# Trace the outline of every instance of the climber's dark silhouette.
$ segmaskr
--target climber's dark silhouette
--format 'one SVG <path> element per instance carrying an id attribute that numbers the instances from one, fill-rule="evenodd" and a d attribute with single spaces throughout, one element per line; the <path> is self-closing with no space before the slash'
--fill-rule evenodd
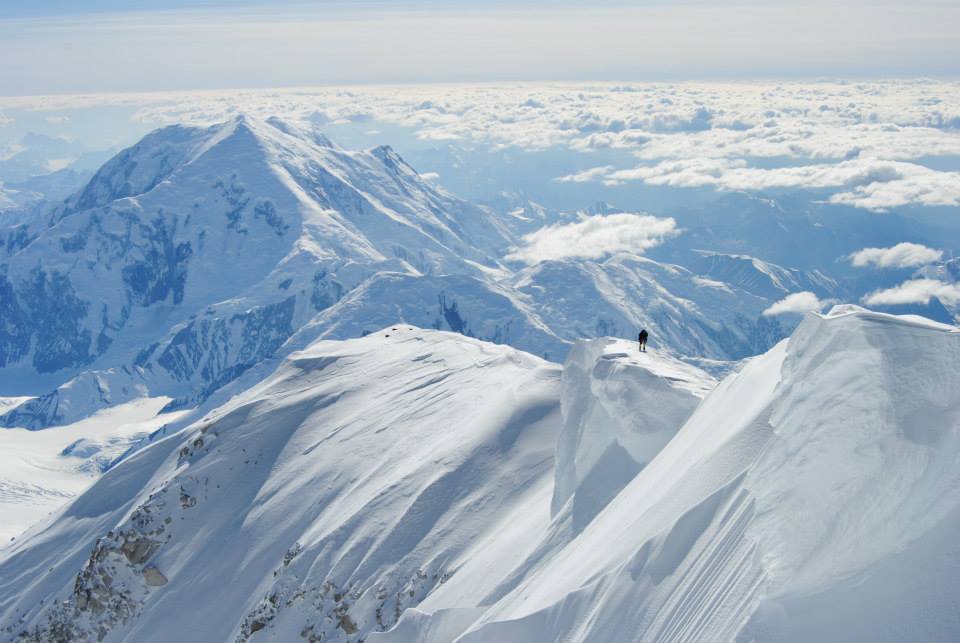
<path id="1" fill-rule="evenodd" d="M 642 329 L 639 334 L 638 338 L 639 346 L 639 350 L 646 353 L 646 346 L 648 337 L 648 333 L 646 329 Z"/>

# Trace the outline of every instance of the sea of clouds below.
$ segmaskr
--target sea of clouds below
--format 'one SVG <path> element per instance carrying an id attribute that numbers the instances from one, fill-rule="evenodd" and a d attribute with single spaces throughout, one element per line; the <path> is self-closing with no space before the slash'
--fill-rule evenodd
<path id="1" fill-rule="evenodd" d="M 825 191 L 832 203 L 879 211 L 912 206 L 960 207 L 960 82 L 914 80 L 865 82 L 607 83 L 529 83 L 327 87 L 253 90 L 0 97 L 0 130 L 15 123 L 16 114 L 44 113 L 47 122 L 69 127 L 70 111 L 121 107 L 143 130 L 174 123 L 213 124 L 242 111 L 261 118 L 272 116 L 307 122 L 325 129 L 348 125 L 373 128 L 386 125 L 404 128 L 420 142 L 502 150 L 562 150 L 571 155 L 617 149 L 630 162 L 621 166 L 608 164 L 553 178 L 555 183 L 619 186 L 634 182 L 671 188 L 705 188 L 721 191 L 763 192 L 780 189 Z M 926 281 L 903 284 L 898 290 L 873 293 L 874 303 L 929 300 L 931 292 L 946 300 L 960 300 L 957 285 Z M 583 235 L 584 231 L 564 228 L 545 230 L 516 253 L 518 260 L 545 246 L 563 255 L 567 237 Z M 638 228 L 638 221 L 608 217 L 592 223 L 594 236 L 620 240 L 624 227 Z M 665 219 L 669 229 L 651 231 L 648 221 L 641 236 L 647 244 L 672 233 L 673 220 Z M 807 297 L 783 304 L 790 310 L 811 309 L 820 304 Z"/>
<path id="2" fill-rule="evenodd" d="M 535 83 L 340 87 L 0 98 L 0 124 L 10 121 L 13 110 L 60 111 L 93 107 L 124 106 L 135 108 L 133 120 L 153 126 L 172 123 L 211 123 L 221 121 L 240 110 L 260 117 L 276 116 L 323 125 L 371 122 L 391 124 L 411 129 L 419 140 L 529 150 L 627 150 L 637 161 L 629 167 L 606 165 L 555 178 L 560 181 L 620 184 L 632 181 L 675 187 L 710 187 L 718 190 L 827 189 L 832 202 L 875 210 L 907 206 L 960 206 L 960 83 L 930 80 L 876 82 L 602 83 Z M 946 163 L 929 164 L 930 158 L 947 159 Z"/>

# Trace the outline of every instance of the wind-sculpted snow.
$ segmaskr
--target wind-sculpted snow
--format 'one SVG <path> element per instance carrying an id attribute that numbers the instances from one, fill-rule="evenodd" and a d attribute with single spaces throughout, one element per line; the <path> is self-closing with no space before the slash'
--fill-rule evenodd
<path id="1" fill-rule="evenodd" d="M 291 356 L 273 376 L 191 426 L 134 454 L 111 470 L 42 531 L 0 555 L 0 640 L 196 640 L 361 641 L 372 631 L 390 628 L 404 611 L 457 574 L 472 543 L 496 538 L 517 505 L 549 493 L 556 433 L 559 427 L 559 367 L 511 348 L 403 325 L 385 328 L 365 338 L 342 342 L 319 342 Z"/>
<path id="2" fill-rule="evenodd" d="M 716 386 L 716 381 L 698 368 L 662 354 L 638 352 L 634 343 L 606 339 L 578 343 L 571 351 L 564 365 L 562 397 L 564 424 L 558 447 L 552 514 L 557 515 L 572 498 L 572 526 L 575 533 L 583 529 L 623 487 L 639 473 L 673 437 L 697 406 L 703 396 Z"/>
<path id="3" fill-rule="evenodd" d="M 954 465 L 960 448 L 960 330 L 914 316 L 894 316 L 841 305 L 826 315 L 809 314 L 792 336 L 715 386 L 711 376 L 658 350 L 638 355 L 631 343 L 599 340 L 574 347 L 561 381 L 559 368 L 520 351 L 449 333 L 396 324 L 351 341 L 320 341 L 293 355 L 272 375 L 183 430 L 160 437 L 120 462 L 58 516 L 0 554 L 0 640 L 174 640 L 187 635 L 204 640 L 440 643 L 626 641 L 950 641 L 958 637 L 955 534 L 960 525 L 959 473 Z"/>
<path id="4" fill-rule="evenodd" d="M 547 548 L 548 555 L 524 571 L 496 601 L 453 604 L 430 598 L 404 618 L 394 631 L 369 641 L 545 642 L 624 641 L 948 641 L 958 637 L 955 532 L 960 525 L 960 500 L 954 492 L 960 479 L 955 465 L 960 442 L 960 377 L 955 367 L 960 354 L 960 330 L 917 317 L 885 315 L 845 305 L 824 316 L 810 313 L 793 336 L 722 382 L 706 398 L 678 433 L 568 545 Z"/>

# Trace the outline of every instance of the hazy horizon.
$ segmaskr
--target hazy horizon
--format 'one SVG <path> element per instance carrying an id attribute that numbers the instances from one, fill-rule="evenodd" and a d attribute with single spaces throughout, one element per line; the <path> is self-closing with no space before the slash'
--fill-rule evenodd
<path id="1" fill-rule="evenodd" d="M 863 80 L 925 77 L 951 79 L 960 77 L 960 45 L 953 26 L 960 23 L 960 7 L 937 0 L 868 2 L 861 0 L 839 6 L 825 2 L 803 3 L 793 1 L 720 3 L 604 2 L 587 7 L 530 0 L 520 3 L 437 2 L 387 3 L 267 3 L 238 0 L 197 4 L 170 2 L 164 10 L 146 9 L 146 3 L 91 2 L 78 7 L 60 1 L 38 5 L 17 0 L 0 7 L 0 26 L 6 34 L 0 45 L 0 94 L 6 96 L 213 89 L 262 89 L 306 86 L 535 81 L 811 80 L 825 77 Z"/>

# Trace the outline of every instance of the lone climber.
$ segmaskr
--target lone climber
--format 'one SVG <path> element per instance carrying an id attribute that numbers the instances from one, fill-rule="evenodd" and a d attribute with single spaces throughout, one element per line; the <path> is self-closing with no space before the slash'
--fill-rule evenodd
<path id="1" fill-rule="evenodd" d="M 646 329 L 642 329 L 639 334 L 638 338 L 639 346 L 639 350 L 642 352 L 646 352 L 647 338 L 648 340 L 648 333 Z"/>

